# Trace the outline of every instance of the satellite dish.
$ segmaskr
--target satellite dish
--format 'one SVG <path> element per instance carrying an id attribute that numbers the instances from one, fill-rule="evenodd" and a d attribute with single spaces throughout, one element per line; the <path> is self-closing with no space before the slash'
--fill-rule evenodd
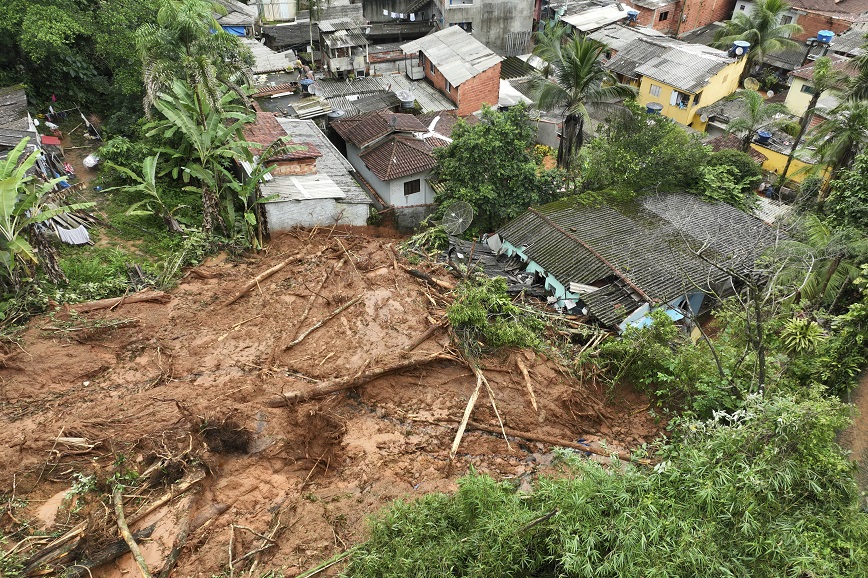
<path id="1" fill-rule="evenodd" d="M 700 117 L 700 121 L 703 123 L 707 123 L 709 119 L 708 115 L 706 114 L 702 114 Z"/>
<path id="2" fill-rule="evenodd" d="M 757 90 L 760 86 L 760 82 L 756 79 L 752 77 L 746 77 L 743 83 L 745 89 L 752 90 Z"/>
<path id="3" fill-rule="evenodd" d="M 472 206 L 465 202 L 459 201 L 449 206 L 445 213 L 441 223 L 446 232 L 450 235 L 457 235 L 463 233 L 470 225 L 473 219 L 474 215 Z"/>
<path id="4" fill-rule="evenodd" d="M 775 94 L 773 90 L 768 90 L 767 92 L 767 96 L 768 98 L 772 98 Z"/>

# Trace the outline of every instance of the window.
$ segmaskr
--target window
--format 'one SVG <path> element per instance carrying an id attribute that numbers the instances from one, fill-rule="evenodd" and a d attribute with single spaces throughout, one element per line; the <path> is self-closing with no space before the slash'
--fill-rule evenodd
<path id="1" fill-rule="evenodd" d="M 404 192 L 405 196 L 408 196 L 417 193 L 421 192 L 421 182 L 419 178 L 414 180 L 405 182 L 404 185 Z"/>
<path id="2" fill-rule="evenodd" d="M 432 75 L 436 76 L 437 74 L 437 70 L 433 63 L 430 63 L 430 71 Z"/>
<path id="3" fill-rule="evenodd" d="M 665 21 L 668 19 L 669 11 L 663 11 L 665 12 L 661 12 L 659 16 L 659 21 Z"/>
<path id="4" fill-rule="evenodd" d="M 426 63 L 426 58 L 422 52 L 419 52 L 419 65 L 423 67 L 423 69 Z"/>
<path id="5" fill-rule="evenodd" d="M 812 95 L 816 92 L 813 86 L 809 84 L 803 84 L 800 89 L 801 92 Z"/>
<path id="6" fill-rule="evenodd" d="M 446 80 L 445 83 L 445 91 L 448 93 L 450 93 L 452 89 L 452 87 L 448 80 Z"/>
<path id="7" fill-rule="evenodd" d="M 702 93 L 698 93 L 694 95 L 693 106 L 694 104 L 694 106 L 698 104 L 700 100 L 701 94 Z"/>
<path id="8" fill-rule="evenodd" d="M 743 3 L 742 5 L 739 6 L 739 10 L 741 11 L 745 11 L 746 7 Z"/>
<path id="9" fill-rule="evenodd" d="M 791 24 L 793 21 L 793 17 L 788 15 L 783 15 L 785 16 L 781 16 L 780 23 L 782 25 Z"/>
<path id="10" fill-rule="evenodd" d="M 660 96 L 661 92 L 661 87 L 653 84 L 651 84 L 649 92 L 651 96 L 658 97 Z"/>

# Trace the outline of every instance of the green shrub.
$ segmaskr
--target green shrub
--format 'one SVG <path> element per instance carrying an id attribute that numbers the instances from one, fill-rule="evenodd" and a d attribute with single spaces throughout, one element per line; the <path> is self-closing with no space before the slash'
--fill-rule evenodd
<path id="1" fill-rule="evenodd" d="M 447 316 L 456 334 L 460 335 L 464 346 L 472 351 L 478 350 L 480 343 L 492 348 L 507 347 L 509 346 L 539 348 L 542 344 L 539 334 L 545 327 L 544 323 L 526 310 L 513 303 L 507 293 L 506 281 L 502 278 L 489 278 L 483 275 L 478 275 L 460 284 L 456 291 L 457 295 L 454 302 L 447 311 Z"/>

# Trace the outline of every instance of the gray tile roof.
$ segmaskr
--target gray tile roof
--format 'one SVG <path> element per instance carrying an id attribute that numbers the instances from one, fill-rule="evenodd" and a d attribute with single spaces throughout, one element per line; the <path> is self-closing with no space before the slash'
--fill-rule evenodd
<path id="1" fill-rule="evenodd" d="M 340 106 L 357 96 L 362 96 L 387 93 L 395 93 L 401 90 L 408 90 L 414 95 L 417 103 L 421 109 L 422 113 L 437 112 L 456 109 L 456 105 L 425 80 L 414 81 L 402 74 L 394 74 L 383 76 L 358 78 L 348 82 L 332 81 L 325 79 L 318 80 L 315 85 L 318 94 L 326 98 L 331 102 L 335 97 L 344 97 L 344 99 L 334 101 L 339 105 L 332 107 L 352 112 Z M 386 94 L 385 98 L 391 101 L 392 97 Z"/>
<path id="2" fill-rule="evenodd" d="M 283 71 L 293 63 L 286 58 L 292 54 L 276 52 L 257 41 L 249 38 L 242 38 L 241 42 L 251 50 L 254 58 L 254 63 L 252 70 L 254 74 L 264 74 L 272 72 Z"/>
<path id="3" fill-rule="evenodd" d="M 451 26 L 435 33 L 405 44 L 401 46 L 405 53 L 415 53 L 421 51 L 441 73 L 451 85 L 458 86 L 470 79 L 501 62 L 502 58 L 474 37 L 457 26 Z"/>
<path id="4" fill-rule="evenodd" d="M 830 48 L 832 52 L 847 56 L 858 56 L 864 52 L 862 48 L 868 41 L 865 37 L 866 31 L 851 29 L 835 37 L 832 42 Z"/>
<path id="5" fill-rule="evenodd" d="M 666 50 L 654 57 L 647 59 L 635 69 L 636 75 L 649 77 L 688 93 L 696 93 L 707 85 L 708 80 L 729 64 L 733 63 L 736 59 L 731 58 L 723 51 L 711 48 L 703 45 L 675 42 L 668 45 Z M 646 39 L 640 39 L 636 41 L 651 45 L 652 41 Z"/>
<path id="6" fill-rule="evenodd" d="M 525 246 L 525 254 L 564 284 L 575 282 L 598 286 L 618 285 L 620 291 L 611 286 L 603 293 L 594 292 L 590 302 L 584 301 L 600 321 L 613 318 L 614 304 L 621 303 L 619 311 L 624 317 L 643 302 L 667 303 L 691 291 L 726 280 L 725 275 L 692 253 L 705 244 L 704 254 L 725 266 L 746 270 L 775 239 L 775 231 L 755 217 L 725 204 L 710 204 L 693 195 L 677 193 L 642 198 L 625 205 L 588 207 L 579 205 L 567 199 L 529 210 L 505 226 L 500 232 L 501 237 L 518 247 Z M 627 299 L 635 304 L 633 308 L 626 307 Z"/>
<path id="7" fill-rule="evenodd" d="M 323 155 L 316 160 L 317 173 L 327 175 L 340 189 L 345 195 L 343 202 L 352 203 L 371 204 L 372 200 L 370 198 L 353 176 L 355 170 L 349 162 L 326 137 L 313 121 L 279 118 L 279 123 L 294 140 L 313 144 Z"/>
<path id="8" fill-rule="evenodd" d="M 9 129 L 26 131 L 29 127 L 27 108 L 27 98 L 25 89 L 21 86 L 9 86 L 11 87 L 0 88 L 0 127 Z"/>
<path id="9" fill-rule="evenodd" d="M 647 42 L 643 39 L 636 39 L 629 43 L 623 48 L 610 60 L 603 64 L 606 68 L 615 73 L 631 78 L 638 78 L 640 75 L 635 71 L 645 63 L 657 58 L 668 50 L 669 44 L 675 43 L 675 40 L 666 38 L 660 39 L 654 42 Z"/>

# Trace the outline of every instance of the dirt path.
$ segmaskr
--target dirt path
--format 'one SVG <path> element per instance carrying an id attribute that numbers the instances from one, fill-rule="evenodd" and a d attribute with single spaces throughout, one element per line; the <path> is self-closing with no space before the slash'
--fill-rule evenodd
<path id="1" fill-rule="evenodd" d="M 851 459 L 857 463 L 858 467 L 856 478 L 863 492 L 868 493 L 868 371 L 864 371 L 860 378 L 859 383 L 852 393 L 852 401 L 858 412 L 854 419 L 853 425 L 841 433 L 839 440 L 841 444 L 852 452 Z M 864 505 L 868 506 L 868 496 Z"/>
<path id="2" fill-rule="evenodd" d="M 141 546 L 152 569 L 160 569 L 183 525 L 192 528 L 174 575 L 208 577 L 228 570 L 230 541 L 236 575 L 255 564 L 258 573 L 277 568 L 290 577 L 365 538 L 365 519 L 393 499 L 451 490 L 469 467 L 523 484 L 551 464 L 551 447 L 514 439 L 510 449 L 497 435 L 468 430 L 459 449 L 457 462 L 450 468 L 447 458 L 457 424 L 476 381 L 465 365 L 447 359 L 377 379 L 355 390 L 282 408 L 267 407 L 267 399 L 324 380 L 355 375 L 407 355 L 400 350 L 444 314 L 445 300 L 395 265 L 390 238 L 376 238 L 368 231 L 304 231 L 275 240 L 266 255 L 243 264 L 216 257 L 188 274 L 165 304 L 139 303 L 78 315 L 60 310 L 32 321 L 19 343 L 6 345 L 0 362 L 0 493 L 9 506 L 0 512 L 0 529 L 13 545 L 34 532 L 61 533 L 85 520 L 89 527 L 75 550 L 81 560 L 118 537 L 113 517 L 100 499 L 115 480 L 158 464 L 148 488 L 127 497 L 130 514 L 190 476 L 205 475 L 193 490 L 133 524 L 133 532 L 157 524 Z M 596 444 L 605 439 L 612 449 L 635 447 L 654 438 L 659 427 L 647 413 L 647 400 L 626 391 L 607 404 L 603 392 L 568 379 L 552 361 L 528 352 L 508 352 L 484 364 L 506 427 L 552 438 Z M 230 306 L 221 306 L 253 277 L 298 252 L 302 256 Z M 93 577 L 116 578 L 139 573 L 128 555 L 93 572 Z M 284 348 L 297 334 L 359 296 L 358 302 L 290 349 Z M 523 355 L 536 387 L 539 412 L 532 409 L 522 375 L 515 368 L 513 356 Z M 472 418 L 490 427 L 498 426 L 492 407 L 483 394 Z M 434 353 L 450 345 L 442 332 L 418 347 L 414 354 Z M 274 531 L 279 540 L 270 544 L 258 536 Z M 35 552 L 48 540 L 36 539 L 26 543 Z"/>

